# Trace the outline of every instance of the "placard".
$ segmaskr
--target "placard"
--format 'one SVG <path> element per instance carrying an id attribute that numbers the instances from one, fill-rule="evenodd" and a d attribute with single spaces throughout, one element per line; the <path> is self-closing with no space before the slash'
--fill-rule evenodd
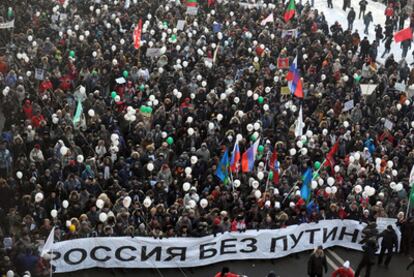
<path id="1" fill-rule="evenodd" d="M 35 79 L 38 80 L 44 80 L 45 71 L 43 69 L 37 68 L 35 70 Z"/>
<path id="2" fill-rule="evenodd" d="M 198 8 L 196 7 L 187 7 L 186 14 L 191 15 L 197 15 L 198 13 Z"/>
<path id="3" fill-rule="evenodd" d="M 178 20 L 177 22 L 176 29 L 179 30 L 184 30 L 185 22 L 185 20 Z"/>
<path id="4" fill-rule="evenodd" d="M 343 111 L 346 112 L 352 109 L 353 109 L 354 105 L 354 100 L 350 100 L 346 102 L 345 101 Z"/>
<path id="5" fill-rule="evenodd" d="M 160 48 L 148 48 L 146 52 L 146 56 L 149 57 L 158 57 L 162 54 L 160 52 Z"/>

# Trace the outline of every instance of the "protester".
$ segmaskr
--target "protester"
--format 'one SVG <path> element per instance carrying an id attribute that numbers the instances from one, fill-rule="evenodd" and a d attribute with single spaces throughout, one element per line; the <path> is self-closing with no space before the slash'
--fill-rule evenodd
<path id="1" fill-rule="evenodd" d="M 394 13 L 387 23 L 372 21 L 385 27 L 385 61 L 378 57 L 381 30 L 376 31 L 376 42 L 361 36 L 363 31 L 326 20 L 324 13 L 298 1 L 292 10 L 281 1 L 267 1 L 263 4 L 241 4 L 236 1 L 198 1 L 197 14 L 187 14 L 187 2 L 135 0 L 67 1 L 5 1 L 0 9 L 0 24 L 14 20 L 14 29 L 0 29 L 0 127 L 1 131 L 0 154 L 0 243 L 5 251 L 0 267 L 23 275 L 25 270 L 41 272 L 48 257 L 40 257 L 39 250 L 54 226 L 55 241 L 102 236 L 198 237 L 225 232 L 243 232 L 253 229 L 274 229 L 326 219 L 349 219 L 370 225 L 379 217 L 396 218 L 401 211 L 407 221 L 401 221 L 402 240 L 401 251 L 409 254 L 412 238 L 409 176 L 414 160 L 414 111 L 410 94 L 414 80 L 411 60 L 400 62 L 392 49 L 393 27 L 399 8 L 393 6 Z M 324 257 L 318 249 L 312 257 L 310 274 L 319 275 L 325 270 Z M 364 18 L 371 12 L 366 0 L 356 2 L 344 1 L 345 9 L 352 4 Z M 301 87 L 293 89 L 289 71 L 295 60 Z M 401 2 L 407 17 L 414 17 Z M 405 81 L 407 89 L 400 89 Z"/>
<path id="2" fill-rule="evenodd" d="M 308 262 L 308 275 L 311 277 L 319 277 L 323 276 L 323 273 L 327 273 L 328 268 L 327 263 L 326 257 L 323 250 L 322 246 L 318 246 L 318 247 L 311 255 Z"/>
<path id="3" fill-rule="evenodd" d="M 398 253 L 398 239 L 394 229 L 393 229 L 391 225 L 388 225 L 386 230 L 383 231 L 379 236 L 379 238 L 382 238 L 381 247 L 380 253 L 378 259 L 378 265 L 382 265 L 383 257 L 385 253 L 386 252 L 387 252 L 387 256 L 384 264 L 387 269 L 391 261 L 393 252 L 395 246 L 396 253 Z"/>
<path id="4" fill-rule="evenodd" d="M 366 272 L 364 276 L 366 277 L 370 277 L 371 268 L 374 263 L 375 259 L 375 253 L 377 249 L 376 242 L 375 238 L 371 238 L 364 244 L 362 248 L 364 252 L 361 260 L 355 272 L 355 277 L 359 277 L 362 270 L 362 269 L 366 267 Z"/>
<path id="5" fill-rule="evenodd" d="M 224 268 L 220 272 L 215 275 L 215 277 L 241 277 L 243 276 L 230 272 L 230 271 L 228 267 L 222 267 Z"/>
<path id="6" fill-rule="evenodd" d="M 352 269 L 350 267 L 350 262 L 346 260 L 342 267 L 340 267 L 332 273 L 332 277 L 354 277 L 354 273 Z"/>

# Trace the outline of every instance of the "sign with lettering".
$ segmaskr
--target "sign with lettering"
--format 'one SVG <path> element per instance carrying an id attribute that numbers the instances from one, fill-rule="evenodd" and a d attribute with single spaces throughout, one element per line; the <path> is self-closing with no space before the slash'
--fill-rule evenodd
<path id="1" fill-rule="evenodd" d="M 324 247 L 340 246 L 361 251 L 362 231 L 366 224 L 351 220 L 323 220 L 315 223 L 288 226 L 287 228 L 266 230 L 248 230 L 244 232 L 230 232 L 215 236 L 211 235 L 199 238 L 166 238 L 161 240 L 148 237 L 108 237 L 88 238 L 71 240 L 54 243 L 49 253 L 52 257 L 52 267 L 56 273 L 68 272 L 96 267 L 109 268 L 167 268 L 203 266 L 215 263 L 231 260 L 260 259 L 273 259 L 282 257 L 295 253 L 313 249 L 320 245 Z M 394 228 L 400 238 L 399 230 L 395 226 Z"/>

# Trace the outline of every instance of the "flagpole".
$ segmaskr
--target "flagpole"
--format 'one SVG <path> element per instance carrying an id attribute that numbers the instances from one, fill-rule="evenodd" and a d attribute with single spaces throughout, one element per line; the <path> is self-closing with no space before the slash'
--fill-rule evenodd
<path id="1" fill-rule="evenodd" d="M 409 216 L 409 212 L 410 210 L 411 198 L 409 194 L 409 196 L 408 199 L 409 197 L 407 208 L 406 214 L 406 218 L 410 217 Z"/>
<path id="2" fill-rule="evenodd" d="M 266 184 L 265 188 L 265 192 L 264 195 L 267 192 L 269 183 L 270 176 L 269 172 L 270 174 L 270 170 L 272 170 L 271 168 L 268 173 Z M 267 170 L 267 166 L 269 155 L 270 154 L 272 153 L 269 150 L 267 153 L 265 167 L 265 171 Z"/>

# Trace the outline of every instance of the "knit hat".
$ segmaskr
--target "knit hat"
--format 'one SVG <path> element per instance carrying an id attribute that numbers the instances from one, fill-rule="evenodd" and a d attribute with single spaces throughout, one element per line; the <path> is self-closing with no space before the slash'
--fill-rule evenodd
<path id="1" fill-rule="evenodd" d="M 350 267 L 350 263 L 348 260 L 344 262 L 343 267 L 348 269 Z"/>

